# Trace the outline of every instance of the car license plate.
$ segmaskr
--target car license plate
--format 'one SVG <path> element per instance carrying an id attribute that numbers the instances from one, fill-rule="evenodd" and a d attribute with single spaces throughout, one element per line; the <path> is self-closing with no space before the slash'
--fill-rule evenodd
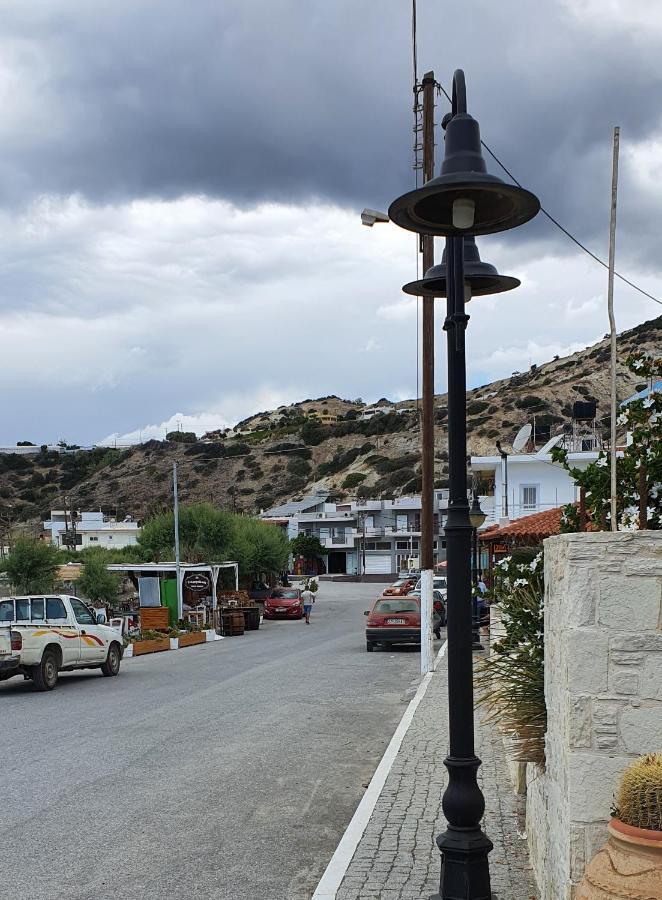
<path id="1" fill-rule="evenodd" d="M 406 623 L 404 619 L 397 618 L 399 619 L 392 618 L 394 619 L 387 619 L 387 624 L 396 625 L 403 625 Z"/>

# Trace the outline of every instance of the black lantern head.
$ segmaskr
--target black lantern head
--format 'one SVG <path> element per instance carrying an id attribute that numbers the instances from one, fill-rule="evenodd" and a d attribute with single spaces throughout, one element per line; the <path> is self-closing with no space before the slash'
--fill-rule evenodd
<path id="1" fill-rule="evenodd" d="M 509 291 L 519 286 L 521 282 L 515 277 L 500 275 L 495 266 L 482 261 L 474 238 L 467 236 L 464 240 L 464 268 L 465 284 L 469 287 L 472 296 L 489 295 Z M 403 292 L 416 296 L 447 297 L 447 274 L 446 249 L 444 249 L 441 263 L 429 268 L 422 279 L 403 285 Z"/>
<path id="2" fill-rule="evenodd" d="M 423 186 L 396 199 L 389 208 L 389 218 L 402 228 L 421 234 L 445 236 L 477 235 L 495 233 L 517 227 L 535 216 L 540 208 L 540 202 L 534 194 L 518 186 L 509 184 L 487 172 L 481 149 L 479 122 L 467 114 L 463 73 L 459 69 L 454 75 L 453 98 L 453 114 L 446 129 L 444 158 L 439 176 L 427 182 Z"/>

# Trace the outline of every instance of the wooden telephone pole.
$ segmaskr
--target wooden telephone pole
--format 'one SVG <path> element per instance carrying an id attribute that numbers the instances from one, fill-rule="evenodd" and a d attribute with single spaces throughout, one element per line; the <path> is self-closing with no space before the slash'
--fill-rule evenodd
<path id="1" fill-rule="evenodd" d="M 431 664 L 432 593 L 434 561 L 433 545 L 434 537 L 434 304 L 434 297 L 423 297 L 422 334 L 422 413 L 421 430 L 422 482 L 421 517 L 421 620 L 422 624 L 421 641 L 421 670 L 424 675 L 430 670 Z M 434 178 L 434 99 L 435 81 L 433 72 L 427 72 L 422 79 L 423 93 L 423 179 L 424 183 Z M 424 274 L 434 263 L 434 237 L 424 234 L 421 238 L 422 266 Z"/>

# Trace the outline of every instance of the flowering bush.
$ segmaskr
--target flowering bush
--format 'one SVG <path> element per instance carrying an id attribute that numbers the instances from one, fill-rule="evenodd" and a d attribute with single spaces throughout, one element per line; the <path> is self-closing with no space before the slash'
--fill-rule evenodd
<path id="1" fill-rule="evenodd" d="M 618 526 L 620 530 L 635 530 L 643 526 L 648 529 L 662 529 L 662 392 L 655 392 L 644 398 L 633 400 L 625 406 L 617 421 L 618 426 L 627 432 L 628 442 L 621 457 L 617 458 L 617 504 Z M 596 531 L 610 529 L 610 478 L 609 455 L 604 451 L 600 452 L 597 461 L 581 471 L 568 463 L 568 452 L 561 448 L 553 448 L 551 457 L 564 466 L 578 486 L 585 489 L 587 520 Z M 634 355 L 627 359 L 628 368 L 639 376 L 653 380 L 662 376 L 662 357 L 649 357 Z M 564 508 L 561 521 L 562 531 L 572 532 L 581 530 L 578 509 L 571 505 Z"/>
<path id="2" fill-rule="evenodd" d="M 505 635 L 492 645 L 490 655 L 478 663 L 476 676 L 477 704 L 485 707 L 487 720 L 496 722 L 512 737 L 516 759 L 542 764 L 544 760 L 544 738 L 547 721 L 544 691 L 544 592 L 543 555 L 540 551 L 529 561 L 519 561 L 511 556 L 503 560 L 495 567 L 493 588 L 489 595 L 491 602 L 499 605 Z"/>

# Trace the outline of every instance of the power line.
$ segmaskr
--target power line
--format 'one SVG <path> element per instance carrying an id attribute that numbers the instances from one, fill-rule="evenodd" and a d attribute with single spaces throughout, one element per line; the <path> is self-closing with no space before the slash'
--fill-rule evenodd
<path id="1" fill-rule="evenodd" d="M 608 264 L 589 249 L 541 205 L 541 212 L 564 234 L 595 261 L 605 268 L 609 268 Z M 481 139 L 481 145 L 508 176 L 518 187 L 524 187 L 502 162 L 485 142 Z M 660 305 L 662 305 L 662 300 L 649 293 L 618 272 L 614 272 L 615 276 L 638 292 Z M 443 86 L 439 85 L 440 90 L 442 91 L 449 103 L 452 103 L 451 97 Z"/>

